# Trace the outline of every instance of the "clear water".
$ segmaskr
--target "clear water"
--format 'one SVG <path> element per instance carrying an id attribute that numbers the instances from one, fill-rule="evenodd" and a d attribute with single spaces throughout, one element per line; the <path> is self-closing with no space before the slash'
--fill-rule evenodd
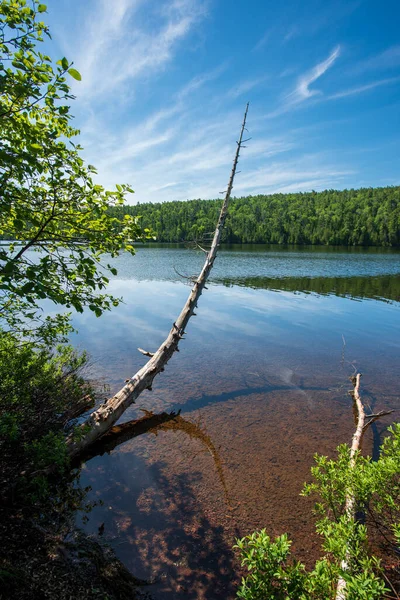
<path id="1" fill-rule="evenodd" d="M 143 411 L 181 411 L 179 419 L 124 441 L 108 452 L 87 462 L 82 473 L 82 484 L 93 486 L 89 497 L 104 502 L 93 510 L 84 528 L 96 535 L 101 524 L 105 524 L 104 537 L 132 572 L 151 583 L 146 589 L 155 598 L 235 598 L 237 561 L 231 550 L 235 537 L 265 526 L 272 536 L 288 531 L 297 557 L 306 561 L 318 555 L 319 541 L 313 534 L 309 501 L 298 497 L 316 451 L 331 454 L 339 443 L 350 440 L 353 428 L 348 376 L 356 369 L 363 371 L 363 398 L 373 409 L 399 408 L 400 304 L 400 253 L 392 251 L 264 247 L 222 248 L 212 274 L 212 282 L 200 300 L 197 315 L 189 324 L 186 338 L 166 369 L 154 382 L 153 391 L 144 393 L 122 418 L 124 422 L 143 416 Z M 165 337 L 190 291 L 180 274 L 191 276 L 199 272 L 204 255 L 181 247 L 139 247 L 136 257 L 122 256 L 115 263 L 120 272 L 111 281 L 110 292 L 124 298 L 124 304 L 97 320 L 92 314 L 75 315 L 74 323 L 79 333 L 72 336 L 73 343 L 90 351 L 94 375 L 102 380 L 112 393 L 147 360 L 136 350 L 138 346 L 153 352 Z M 377 424 L 365 441 L 366 451 L 376 452 L 388 420 Z"/>

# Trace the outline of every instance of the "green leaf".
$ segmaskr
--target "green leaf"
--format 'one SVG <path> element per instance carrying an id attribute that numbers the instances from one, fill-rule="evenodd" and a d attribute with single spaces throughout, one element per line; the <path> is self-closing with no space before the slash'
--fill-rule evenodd
<path id="1" fill-rule="evenodd" d="M 82 78 L 81 75 L 76 69 L 70 68 L 68 71 L 68 72 L 75 80 L 80 81 L 81 81 Z"/>
<path id="2" fill-rule="evenodd" d="M 66 70 L 68 69 L 69 63 L 68 61 L 64 56 L 61 60 L 57 61 L 57 64 L 61 66 L 62 66 L 63 69 Z"/>
<path id="3" fill-rule="evenodd" d="M 19 219 L 15 219 L 14 222 L 14 227 L 15 227 L 17 231 L 21 231 L 24 227 L 24 223 L 23 221 Z"/>
<path id="4" fill-rule="evenodd" d="M 15 264 L 10 259 L 10 261 L 6 263 L 2 269 L 3 274 L 7 274 L 12 272 L 15 268 Z"/>
<path id="5" fill-rule="evenodd" d="M 28 282 L 23 286 L 21 290 L 23 294 L 25 294 L 31 292 L 34 288 L 35 285 L 34 282 Z"/>
<path id="6" fill-rule="evenodd" d="M 47 6 L 44 4 L 40 4 L 37 8 L 38 12 L 41 13 L 45 12 L 47 10 Z"/>

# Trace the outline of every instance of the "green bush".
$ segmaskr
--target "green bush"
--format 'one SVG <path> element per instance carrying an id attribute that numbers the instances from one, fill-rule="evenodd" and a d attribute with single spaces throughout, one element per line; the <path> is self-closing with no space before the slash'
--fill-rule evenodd
<path id="1" fill-rule="evenodd" d="M 315 528 L 322 538 L 323 557 L 317 561 L 312 571 L 307 571 L 304 565 L 290 557 L 290 542 L 285 534 L 271 541 L 264 529 L 238 540 L 235 548 L 239 550 L 242 564 L 250 573 L 243 578 L 237 596 L 246 600 L 335 600 L 338 577 L 343 577 L 346 582 L 346 600 L 378 600 L 388 591 L 383 580 L 381 562 L 372 554 L 369 541 L 373 532 L 375 541 L 379 532 L 384 531 L 385 552 L 397 551 L 400 538 L 400 424 L 396 424 L 389 429 L 390 436 L 386 437 L 382 446 L 379 460 L 375 461 L 358 453 L 356 457 L 355 468 L 350 466 L 350 448 L 342 444 L 337 450 L 338 456 L 335 460 L 322 456 L 315 455 L 316 465 L 312 468 L 313 482 L 305 485 L 302 495 L 316 495 L 315 513 L 319 518 Z M 345 510 L 346 493 L 349 489 L 355 495 L 357 509 L 364 515 L 363 524 L 354 520 Z M 349 568 L 344 569 L 341 562 L 346 559 Z"/>
<path id="2" fill-rule="evenodd" d="M 0 474 L 3 482 L 1 495 L 6 502 L 22 492 L 26 495 L 28 491 L 35 500 L 47 494 L 47 481 L 46 472 L 50 466 L 53 474 L 64 472 L 68 462 L 65 440 L 65 435 L 73 423 L 74 418 L 89 402 L 93 395 L 93 390 L 83 377 L 83 370 L 87 362 L 87 355 L 79 354 L 69 346 L 59 346 L 53 350 L 36 349 L 30 344 L 26 344 L 3 332 L 0 337 Z"/>

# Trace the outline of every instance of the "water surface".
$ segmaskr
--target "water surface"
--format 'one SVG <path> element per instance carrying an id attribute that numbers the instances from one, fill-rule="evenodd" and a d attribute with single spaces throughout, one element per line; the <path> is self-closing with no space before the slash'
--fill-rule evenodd
<path id="1" fill-rule="evenodd" d="M 90 513 L 86 529 L 96 535 L 100 524 L 105 523 L 104 537 L 134 574 L 153 583 L 146 589 L 156 598 L 230 599 L 235 597 L 237 560 L 231 549 L 234 539 L 264 526 L 272 536 L 287 532 L 293 540 L 296 556 L 307 563 L 318 554 L 319 545 L 310 516 L 311 501 L 298 495 L 308 475 L 314 452 L 331 454 L 339 443 L 350 440 L 353 428 L 348 378 L 356 368 L 363 372 L 363 399 L 374 409 L 399 408 L 398 369 L 400 342 L 400 254 L 393 251 L 256 247 L 244 248 L 222 248 L 212 274 L 212 282 L 200 300 L 197 315 L 190 323 L 187 337 L 165 370 L 154 382 L 153 391 L 144 393 L 122 418 L 125 422 L 142 416 L 144 411 L 181 411 L 179 418 L 132 439 L 128 438 L 107 453 L 89 460 L 83 469 L 82 484 L 92 486 L 90 497 L 104 502 Z M 80 332 L 72 340 L 91 353 L 95 373 L 113 392 L 146 361 L 136 347 L 154 351 L 166 336 L 190 290 L 183 277 L 197 274 L 204 255 L 183 248 L 150 246 L 138 249 L 137 257 L 122 256 L 115 262 L 120 272 L 111 282 L 111 291 L 126 302 L 99 320 L 89 314 L 77 315 L 74 322 Z M 377 424 L 365 442 L 368 452 L 376 452 L 386 422 Z"/>

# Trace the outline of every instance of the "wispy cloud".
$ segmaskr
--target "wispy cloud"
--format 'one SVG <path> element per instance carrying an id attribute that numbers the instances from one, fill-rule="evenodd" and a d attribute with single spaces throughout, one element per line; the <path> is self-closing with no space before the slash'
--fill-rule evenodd
<path id="1" fill-rule="evenodd" d="M 284 78 L 294 74 L 296 70 L 296 69 L 292 67 L 288 67 L 284 69 L 283 70 L 279 75 L 280 78 Z"/>
<path id="2" fill-rule="evenodd" d="M 86 144 L 88 160 L 98 167 L 99 181 L 110 188 L 116 182 L 130 182 L 136 191 L 133 201 L 156 201 L 172 199 L 181 200 L 196 197 L 215 197 L 225 184 L 231 165 L 237 131 L 241 118 L 241 109 L 227 110 L 226 105 L 213 112 L 204 114 L 200 103 L 192 101 L 198 98 L 200 88 L 189 84 L 176 92 L 177 101 L 161 111 L 150 113 L 141 126 L 115 131 L 110 128 L 91 126 L 90 131 L 83 131 L 86 139 L 90 138 L 90 145 Z M 292 150 L 295 146 L 290 136 L 272 136 L 258 133 L 245 150 L 243 160 L 257 162 Z M 184 90 L 185 102 L 179 101 Z"/>
<path id="3" fill-rule="evenodd" d="M 172 130 L 170 121 L 159 120 L 150 115 L 148 121 L 157 123 L 152 132 L 143 144 L 131 146 L 130 141 L 135 138 L 138 132 L 126 138 L 118 136 L 109 141 L 109 150 L 106 157 L 102 148 L 95 143 L 91 145 L 95 155 L 88 158 L 98 166 L 102 184 L 109 186 L 115 181 L 127 181 L 132 183 L 136 192 L 131 201 L 144 201 L 184 200 L 191 198 L 215 198 L 224 187 L 230 170 L 236 135 L 241 116 L 238 110 L 219 112 L 213 116 L 201 115 L 201 111 L 183 104 L 175 117 Z M 241 164 L 242 173 L 235 180 L 234 195 L 283 191 L 321 189 L 339 186 L 353 171 L 340 165 L 330 163 L 328 158 L 317 154 L 294 158 L 291 152 L 297 150 L 298 144 L 291 135 L 273 136 L 261 132 L 259 126 L 254 132 L 250 118 L 249 129 L 253 138 L 242 153 Z M 98 142 L 104 144 L 104 130 Z M 168 145 L 162 141 L 169 136 Z M 285 154 L 285 160 L 276 160 Z"/>
<path id="4" fill-rule="evenodd" d="M 361 86 L 355 87 L 345 90 L 336 93 L 328 97 L 328 99 L 338 99 L 359 94 L 384 85 L 387 85 L 398 82 L 400 81 L 400 76 L 396 77 L 388 78 L 370 83 Z"/>
<path id="5" fill-rule="evenodd" d="M 106 162 L 108 167 L 121 163 L 126 163 L 139 156 L 147 156 L 149 151 L 153 152 L 169 142 L 173 143 L 177 136 L 182 135 L 182 123 L 184 116 L 188 111 L 186 104 L 194 93 L 198 93 L 203 86 L 219 77 L 225 71 L 225 64 L 210 71 L 195 77 L 177 91 L 171 103 L 162 109 L 153 111 L 138 125 L 133 125 L 124 124 L 122 131 L 118 130 L 114 133 L 108 133 L 97 124 L 92 124 L 88 127 L 84 126 L 83 132 L 90 135 L 92 139 L 97 137 L 97 132 L 101 130 L 101 143 L 103 150 L 100 162 Z M 207 135 L 211 127 L 209 123 L 203 125 L 202 132 Z M 97 146 L 98 140 L 91 145 Z M 188 138 L 188 129 L 184 132 Z M 103 152 L 106 147 L 108 152 Z"/>
<path id="6" fill-rule="evenodd" d="M 287 159 L 283 161 L 269 161 L 257 168 L 244 173 L 235 186 L 236 193 L 279 193 L 295 191 L 305 191 L 314 189 L 318 190 L 338 186 L 349 176 L 354 174 L 354 170 L 328 162 L 323 154 L 310 154 L 297 158 Z"/>
<path id="7" fill-rule="evenodd" d="M 226 71 L 228 65 L 226 61 L 224 63 L 218 66 L 207 73 L 203 73 L 195 77 L 186 84 L 179 92 L 177 96 L 180 101 L 195 91 L 204 86 L 204 85 L 217 79 Z"/>
<path id="8" fill-rule="evenodd" d="M 154 3 L 151 12 L 148 4 L 143 0 L 101 0 L 97 3 L 89 5 L 86 26 L 82 28 L 86 35 L 76 42 L 78 47 L 74 53 L 80 57 L 77 65 L 82 74 L 83 81 L 79 86 L 79 98 L 97 96 L 103 93 L 109 94 L 122 85 L 140 76 L 146 76 L 162 68 L 171 61 L 178 43 L 189 35 L 195 25 L 207 15 L 207 0 L 175 0 L 166 4 Z M 146 19 L 141 13 L 146 8 Z"/>
<path id="9" fill-rule="evenodd" d="M 328 57 L 327 59 L 319 63 L 312 69 L 298 79 L 297 85 L 294 91 L 288 96 L 290 103 L 297 103 L 307 99 L 317 94 L 321 94 L 322 92 L 316 89 L 310 89 L 311 84 L 318 80 L 334 63 L 340 54 L 340 46 L 337 46 Z"/>
<path id="10" fill-rule="evenodd" d="M 265 33 L 259 40 L 255 46 L 253 47 L 253 51 L 256 52 L 261 50 L 267 43 L 270 39 L 272 34 L 272 30 L 268 29 Z"/>
<path id="11" fill-rule="evenodd" d="M 211 13 L 218 3 L 213 0 L 88 0 L 58 0 L 68 9 L 70 2 L 80 9 L 73 23 L 80 22 L 79 31 L 68 37 L 73 46 L 66 55 L 78 57 L 75 64 L 84 78 L 74 89 L 78 99 L 74 108 L 86 159 L 98 167 L 98 181 L 108 187 L 124 182 L 131 183 L 136 192 L 129 202 L 215 197 L 225 188 L 245 101 L 250 100 L 249 135 L 253 138 L 241 155 L 241 173 L 236 180 L 234 194 L 305 190 L 354 185 L 356 157 L 323 153 L 329 145 L 355 148 L 353 142 L 343 142 L 332 123 L 343 117 L 339 99 L 360 97 L 358 102 L 347 103 L 346 118 L 354 124 L 362 96 L 375 88 L 392 98 L 390 85 L 397 83 L 397 72 L 374 73 L 373 69 L 393 67 L 400 58 L 400 46 L 394 46 L 358 65 L 360 72 L 369 75 L 349 78 L 350 53 L 343 48 L 354 48 L 354 43 L 330 25 L 348 14 L 349 0 L 334 0 L 313 14 L 296 3 L 292 10 L 262 11 L 266 30 L 249 55 L 249 37 L 238 35 L 240 23 L 227 23 L 220 10 Z M 330 100 L 329 111 L 311 110 Z M 297 129 L 308 128 L 307 132 L 299 135 L 290 128 L 295 121 Z M 215 35 L 223 23 L 226 28 L 216 44 Z M 234 39 L 240 52 L 233 52 L 228 43 Z M 212 17 L 209 27 L 203 27 L 209 12 Z M 305 155 L 310 147 L 316 148 L 313 155 Z M 296 35 L 296 43 L 284 44 Z M 327 128 L 320 119 L 331 120 Z M 360 4 L 357 0 L 351 4 L 353 10 Z M 271 120 L 281 114 L 288 118 Z M 335 39 L 343 44 L 335 47 Z"/>
<path id="12" fill-rule="evenodd" d="M 400 67 L 400 45 L 394 45 L 382 52 L 361 61 L 351 68 L 350 72 L 354 74 L 358 74 L 366 72 L 379 70 L 379 71 L 392 69 Z"/>
<path id="13" fill-rule="evenodd" d="M 132 183 L 136 192 L 131 201 L 145 201 L 184 200 L 190 198 L 210 198 L 218 196 L 218 191 L 223 189 L 230 169 L 238 125 L 241 119 L 241 108 L 228 109 L 228 98 L 235 106 L 237 98 L 264 83 L 268 76 L 240 80 L 228 93 L 219 91 L 214 97 L 210 96 L 211 84 L 227 70 L 227 65 L 223 64 L 210 71 L 200 74 L 176 90 L 174 97 L 160 109 L 151 111 L 139 126 L 123 127 L 114 132 L 112 127 L 96 127 L 94 122 L 90 129 L 91 144 L 88 149 L 88 159 L 98 166 L 99 178 L 104 185 L 111 186 L 117 181 Z M 262 123 L 258 123 L 255 136 L 250 122 L 250 135 L 254 138 L 243 153 L 241 166 L 244 174 L 239 176 L 233 193 L 238 194 L 317 189 L 336 186 L 352 172 L 340 166 L 327 163 L 319 157 L 315 156 L 293 160 L 291 153 L 297 150 L 298 144 L 290 134 L 274 135 L 263 130 Z M 284 110 L 295 108 L 318 93 L 309 87 L 329 69 L 339 55 L 339 48 L 335 48 L 328 57 L 298 79 L 293 93 L 285 98 Z M 284 154 L 287 160 L 277 162 L 276 158 Z M 207 98 L 207 111 L 202 101 Z"/>
<path id="14" fill-rule="evenodd" d="M 289 30 L 285 35 L 283 39 L 283 42 L 286 43 L 298 35 L 299 35 L 299 30 L 298 26 L 294 25 Z"/>
<path id="15" fill-rule="evenodd" d="M 264 76 L 262 77 L 258 77 L 244 81 L 235 85 L 229 90 L 228 95 L 233 98 L 237 98 L 255 88 L 269 79 L 269 76 Z"/>
<path id="16" fill-rule="evenodd" d="M 305 101 L 317 96 L 322 96 L 322 92 L 317 89 L 312 89 L 310 86 L 322 76 L 334 63 L 340 54 L 340 46 L 337 46 L 325 60 L 319 63 L 314 67 L 298 78 L 294 90 L 284 96 L 280 106 L 264 115 L 264 119 L 271 119 L 282 115 L 292 110 L 298 109 Z"/>

